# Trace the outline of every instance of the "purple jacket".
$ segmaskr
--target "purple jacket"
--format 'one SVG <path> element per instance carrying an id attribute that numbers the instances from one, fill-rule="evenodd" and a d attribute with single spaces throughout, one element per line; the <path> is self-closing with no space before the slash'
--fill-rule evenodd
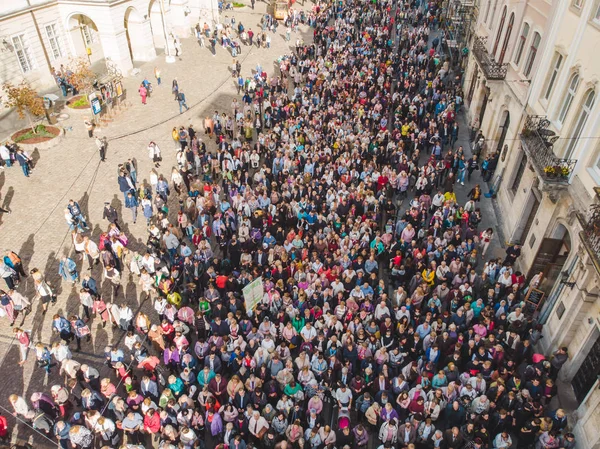
<path id="1" fill-rule="evenodd" d="M 221 417 L 219 413 L 215 413 L 213 414 L 213 418 L 211 423 L 209 423 L 208 418 L 208 411 L 206 414 L 206 424 L 209 424 L 212 436 L 216 436 L 220 434 L 223 430 L 223 426 Z"/>

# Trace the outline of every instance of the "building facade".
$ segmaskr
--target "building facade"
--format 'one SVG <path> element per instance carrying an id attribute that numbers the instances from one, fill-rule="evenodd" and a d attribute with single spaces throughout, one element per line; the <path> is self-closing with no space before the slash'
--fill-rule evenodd
<path id="1" fill-rule="evenodd" d="M 466 100 L 470 105 L 471 123 L 482 131 L 486 143 L 485 154 L 497 152 L 500 156 L 493 183 L 503 233 L 507 242 L 522 244 L 522 255 L 516 267 L 529 278 L 540 272 L 545 276 L 540 288 L 546 294 L 537 318 L 545 325 L 540 349 L 547 353 L 563 346 L 568 347 L 570 359 L 561 372 L 561 380 L 572 387 L 577 405 L 572 421 L 579 448 L 600 448 L 600 333 L 600 208 L 600 106 L 599 95 L 600 62 L 593 56 L 600 41 L 600 0 L 529 0 L 522 2 L 491 0 L 480 7 L 475 40 L 469 59 L 465 81 Z"/>
<path id="2" fill-rule="evenodd" d="M 10 81 L 16 83 L 25 80 L 40 91 L 55 86 L 51 67 L 58 68 L 74 57 L 87 57 L 92 64 L 101 64 L 109 58 L 125 77 L 133 67 L 133 62 L 153 60 L 159 54 L 165 52 L 165 42 L 172 55 L 175 38 L 189 37 L 197 23 L 208 23 L 211 27 L 218 22 L 218 0 L 12 0 L 0 3 L 0 82 Z"/>

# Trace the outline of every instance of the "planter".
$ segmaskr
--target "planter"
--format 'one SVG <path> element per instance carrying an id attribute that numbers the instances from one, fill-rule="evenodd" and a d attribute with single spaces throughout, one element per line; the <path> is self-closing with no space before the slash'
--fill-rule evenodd
<path id="1" fill-rule="evenodd" d="M 17 142 L 17 145 L 25 150 L 46 149 L 56 146 L 62 139 L 64 134 L 64 129 L 52 126 L 45 126 L 46 132 L 54 136 L 36 136 Z M 20 137 L 32 131 L 30 128 L 26 128 L 15 133 L 10 137 L 14 142 Z"/>
<path id="2" fill-rule="evenodd" d="M 91 113 L 90 105 L 89 100 L 87 103 L 78 105 L 79 106 L 73 106 L 74 104 L 79 102 L 83 99 L 87 97 L 86 95 L 79 95 L 72 97 L 66 102 L 65 106 L 66 106 L 65 110 L 75 115 L 90 115 Z"/>
<path id="3" fill-rule="evenodd" d="M 77 95 L 67 100 L 66 105 L 69 109 L 82 110 L 88 109 L 90 108 L 90 104 L 87 100 L 87 96 L 85 95 Z M 84 100 L 86 101 L 82 103 L 83 99 Z"/>

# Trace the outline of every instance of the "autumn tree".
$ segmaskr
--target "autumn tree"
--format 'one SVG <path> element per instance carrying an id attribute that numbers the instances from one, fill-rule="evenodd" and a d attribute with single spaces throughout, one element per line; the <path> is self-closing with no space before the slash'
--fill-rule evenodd
<path id="1" fill-rule="evenodd" d="M 96 75 L 92 70 L 89 61 L 84 58 L 77 58 L 70 61 L 67 68 L 68 81 L 77 91 L 82 92 L 87 95 L 93 91 L 93 86 L 96 80 Z"/>
<path id="2" fill-rule="evenodd" d="M 3 90 L 5 94 L 3 101 L 6 108 L 15 108 L 18 114 L 20 119 L 28 119 L 32 132 L 35 133 L 35 121 L 45 114 L 45 109 L 43 100 L 31 86 L 27 82 L 23 81 L 18 85 L 14 85 L 9 82 L 3 83 Z"/>

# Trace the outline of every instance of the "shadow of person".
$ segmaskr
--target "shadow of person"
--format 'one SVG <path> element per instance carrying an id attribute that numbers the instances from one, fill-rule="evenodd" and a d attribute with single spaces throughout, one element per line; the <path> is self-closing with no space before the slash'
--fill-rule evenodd
<path id="1" fill-rule="evenodd" d="M 86 191 L 78 202 L 81 211 L 84 217 L 86 218 L 88 226 L 90 225 L 89 220 L 89 195 Z"/>
<path id="2" fill-rule="evenodd" d="M 111 206 L 116 210 L 118 218 L 118 222 L 120 226 L 122 222 L 122 220 L 123 202 L 117 194 L 113 194 L 113 198 L 111 201 Z"/>
<path id="3" fill-rule="evenodd" d="M 41 158 L 39 150 L 36 146 L 30 156 L 33 162 L 33 167 L 35 167 L 40 159 Z"/>
<path id="4" fill-rule="evenodd" d="M 3 199 L 2 208 L 10 211 L 10 203 L 11 203 L 14 196 L 14 189 L 11 185 L 5 194 Z"/>

